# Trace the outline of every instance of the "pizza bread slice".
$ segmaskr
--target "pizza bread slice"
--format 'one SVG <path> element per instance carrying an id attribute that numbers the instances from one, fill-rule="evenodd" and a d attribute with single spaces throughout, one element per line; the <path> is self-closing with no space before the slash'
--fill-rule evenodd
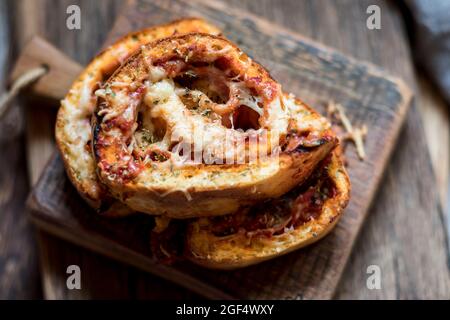
<path id="1" fill-rule="evenodd" d="M 128 34 L 117 41 L 94 58 L 74 82 L 67 95 L 62 101 L 58 112 L 55 130 L 56 142 L 62 156 L 68 177 L 79 193 L 93 208 L 101 210 L 111 207 L 114 214 L 126 215 L 129 210 L 112 200 L 107 191 L 98 180 L 96 172 L 96 164 L 93 157 L 91 144 L 92 140 L 91 118 L 96 106 L 98 97 L 94 94 L 110 76 L 137 50 L 143 45 L 152 41 L 166 37 L 194 32 L 203 32 L 218 35 L 220 30 L 202 19 L 196 18 L 187 18 L 169 23 L 164 25 L 148 28 Z"/>
<path id="2" fill-rule="evenodd" d="M 241 207 L 282 195 L 307 179 L 320 161 L 324 159 L 337 144 L 337 140 L 327 120 L 293 96 L 284 94 L 280 86 L 267 71 L 245 54 L 233 43 L 221 37 L 203 33 L 193 33 L 161 39 L 145 45 L 122 65 L 95 93 L 99 98 L 93 121 L 93 150 L 99 178 L 111 195 L 135 211 L 181 219 L 233 213 Z"/>
<path id="3" fill-rule="evenodd" d="M 184 240 L 184 256 L 195 263 L 205 267 L 219 269 L 234 269 L 258 263 L 287 253 L 309 245 L 324 237 L 334 228 L 349 200 L 351 188 L 349 178 L 340 158 L 339 150 L 335 150 L 320 163 L 308 181 L 279 198 L 270 200 L 251 207 L 243 208 L 234 214 L 220 217 L 196 219 L 188 225 Z"/>

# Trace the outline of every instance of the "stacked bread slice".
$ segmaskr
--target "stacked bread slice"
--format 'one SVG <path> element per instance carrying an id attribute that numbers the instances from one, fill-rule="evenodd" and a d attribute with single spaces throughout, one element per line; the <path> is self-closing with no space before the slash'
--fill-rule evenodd
<path id="1" fill-rule="evenodd" d="M 191 18 L 135 32 L 122 38 L 95 58 L 75 82 L 60 107 L 56 127 L 56 139 L 63 158 L 68 176 L 83 198 L 103 215 L 120 216 L 138 212 L 154 215 L 156 224 L 152 239 L 155 256 L 166 258 L 183 257 L 208 267 L 226 269 L 250 265 L 302 247 L 324 236 L 335 224 L 348 202 L 350 183 L 338 151 L 339 142 L 328 121 L 293 95 L 284 93 L 281 87 L 266 70 L 220 34 L 217 28 L 200 19 Z"/>

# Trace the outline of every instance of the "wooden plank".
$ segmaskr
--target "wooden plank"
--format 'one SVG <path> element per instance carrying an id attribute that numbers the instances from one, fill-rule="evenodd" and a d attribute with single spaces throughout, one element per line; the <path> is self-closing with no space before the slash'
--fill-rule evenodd
<path id="1" fill-rule="evenodd" d="M 47 299 L 130 299 L 134 298 L 145 299 L 192 299 L 197 297 L 189 291 L 178 287 L 171 289 L 171 284 L 164 280 L 130 267 L 125 268 L 117 262 L 100 255 L 87 251 L 42 232 L 39 237 L 39 245 L 41 252 L 41 264 L 45 271 L 43 275 L 43 287 Z M 80 267 L 81 277 L 81 290 L 68 290 L 66 286 L 67 275 L 66 270 L 69 265 L 76 265 Z"/>
<path id="2" fill-rule="evenodd" d="M 331 99 L 347 107 L 351 119 L 357 124 L 365 123 L 370 129 L 366 144 L 368 160 L 360 163 L 351 147 L 348 152 L 349 170 L 354 188 L 353 199 L 345 215 L 334 232 L 318 244 L 306 249 L 258 266 L 232 272 L 211 272 L 189 265 L 168 268 L 155 263 L 151 258 L 143 259 L 149 255 L 146 234 L 150 231 L 148 223 L 146 232 L 133 232 L 138 238 L 123 230 L 124 222 L 112 226 L 110 221 L 94 218 L 80 202 L 71 200 L 77 197 L 65 179 L 61 179 L 63 170 L 58 156 L 51 163 L 34 194 L 33 202 L 34 208 L 40 211 L 33 214 L 34 220 L 41 226 L 61 236 L 93 249 L 128 262 L 189 287 L 211 297 L 217 297 L 214 288 L 220 288 L 235 297 L 256 298 L 331 298 L 350 252 L 353 242 L 362 223 L 391 150 L 406 110 L 410 96 L 407 88 L 399 81 L 387 76 L 384 72 L 369 64 L 359 62 L 251 15 L 226 8 L 220 3 L 212 2 L 157 1 L 134 3 L 117 22 L 112 34 L 117 36 L 132 29 L 141 28 L 149 22 L 160 23 L 185 15 L 201 15 L 223 28 L 226 36 L 237 42 L 248 52 L 264 65 L 291 91 L 295 92 L 313 106 L 323 106 Z M 90 238 L 89 243 L 82 242 L 83 238 Z M 200 291 L 198 281 L 204 283 Z"/>
<path id="3" fill-rule="evenodd" d="M 450 113 L 448 105 L 445 102 L 438 94 L 433 86 L 423 77 L 419 77 L 418 84 L 423 90 L 424 94 L 420 96 L 417 103 L 423 119 L 425 135 L 428 147 L 430 151 L 432 165 L 436 176 L 441 202 L 444 206 L 447 202 L 447 193 L 450 181 L 449 178 L 450 150 Z"/>
<path id="4" fill-rule="evenodd" d="M 438 109 L 439 101 L 429 89 L 420 85 L 416 90 L 418 101 L 423 101 L 422 96 L 428 96 L 425 111 L 421 116 L 414 105 L 406 121 L 407 125 L 399 137 L 403 147 L 397 148 L 389 164 L 389 169 L 381 184 L 383 192 L 377 195 L 375 202 L 385 204 L 373 207 L 360 236 L 339 286 L 337 298 L 353 299 L 358 298 L 394 298 L 398 297 L 435 298 L 444 298 L 449 296 L 445 248 L 442 242 L 442 226 L 438 224 L 422 226 L 421 220 L 439 217 L 439 202 L 432 201 L 435 189 L 429 160 L 416 161 L 416 154 L 426 154 L 430 145 L 434 150 L 433 162 L 442 166 L 441 156 L 448 157 L 443 144 L 439 147 L 439 143 L 445 135 L 441 135 L 439 139 L 429 138 L 424 143 L 421 119 L 422 115 L 426 126 L 439 134 L 441 127 L 428 121 L 429 113 Z M 284 1 L 281 6 L 278 1 L 266 0 L 252 1 L 235 0 L 227 2 L 230 7 L 246 10 L 309 37 L 337 48 L 343 52 L 359 58 L 369 60 L 388 69 L 393 73 L 400 75 L 414 88 L 414 76 L 402 18 L 397 7 L 392 2 L 374 1 Z M 82 1 L 49 1 L 32 0 L 25 4 L 31 10 L 27 19 L 22 19 L 21 29 L 34 17 L 38 17 L 37 27 L 50 25 L 43 35 L 78 61 L 85 62 L 93 55 L 103 40 L 101 35 L 110 27 L 104 23 L 92 29 L 93 21 L 113 19 L 118 8 L 117 1 L 86 2 Z M 95 258 L 84 249 L 60 243 L 53 238 L 45 245 L 53 252 L 48 261 L 53 267 L 46 272 L 46 268 L 42 268 L 43 275 L 50 274 L 55 281 L 50 282 L 54 292 L 62 293 L 60 298 L 70 297 L 65 291 L 65 267 L 62 256 L 66 255 L 81 259 L 86 263 Z M 81 5 L 84 20 L 89 24 L 80 31 L 69 31 L 64 28 L 65 6 L 72 3 Z M 365 10 L 369 4 L 378 4 L 382 11 L 382 31 L 365 29 Z M 382 268 L 382 290 L 368 290 L 365 285 L 366 277 L 365 269 L 371 264 L 379 264 Z M 129 297 L 146 297 L 152 293 L 152 280 L 143 274 L 136 286 L 132 284 L 128 287 Z M 396 217 L 402 217 L 403 221 L 414 221 L 400 234 L 396 234 L 392 226 Z M 420 234 L 419 240 L 423 238 L 425 242 L 415 241 L 414 255 L 407 251 L 412 235 Z M 105 297 L 99 290 L 92 294 L 87 285 L 81 292 L 86 298 Z M 103 267 L 94 262 L 89 272 L 100 277 Z M 136 271 L 129 271 L 129 277 L 117 277 L 118 281 L 127 282 L 134 277 Z M 423 197 L 417 197 L 418 190 L 427 190 L 429 200 L 423 202 Z M 400 158 L 411 163 L 408 171 L 402 170 Z M 448 177 L 448 171 L 436 171 L 438 178 Z M 127 266 L 117 267 L 118 274 L 122 269 L 129 270 Z M 85 37 L 89 30 L 93 34 L 92 38 Z M 437 119 L 444 120 L 449 118 L 444 114 Z M 414 259 L 416 255 L 424 258 L 418 262 Z M 167 282 L 163 291 L 171 290 Z M 398 178 L 409 175 L 412 180 Z M 14 201 L 23 202 L 17 195 Z M 423 110 L 423 102 L 417 104 Z M 33 3 L 40 3 L 37 7 L 33 7 Z M 108 291 L 109 284 L 102 289 Z M 394 265 L 407 267 L 395 268 Z M 33 157 L 29 157 L 28 161 L 33 161 Z M 125 297 L 122 292 L 118 297 Z"/>
<path id="5" fill-rule="evenodd" d="M 13 101 L 13 106 L 0 121 L 0 149 L 2 153 L 0 160 L 0 284 L 0 299 L 32 299 L 41 297 L 36 249 L 32 232 L 32 227 L 24 213 L 26 210 L 24 204 L 29 190 L 26 173 L 23 169 L 26 165 L 25 160 L 23 111 L 18 106 L 17 101 Z M 10 21 L 11 17 L 9 15 L 11 8 L 10 2 L 1 1 L 0 7 L 0 94 L 4 91 L 7 80 L 7 75 L 10 69 L 12 55 L 15 49 L 11 34 Z"/>

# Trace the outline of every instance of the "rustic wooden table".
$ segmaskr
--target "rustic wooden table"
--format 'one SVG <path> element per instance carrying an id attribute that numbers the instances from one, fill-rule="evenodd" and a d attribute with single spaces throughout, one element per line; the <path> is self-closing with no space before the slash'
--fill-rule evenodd
<path id="1" fill-rule="evenodd" d="M 403 16 L 399 7 L 389 1 L 293 1 L 254 1 L 232 0 L 229 5 L 248 10 L 306 36 L 336 48 L 349 55 L 372 62 L 403 78 L 416 91 L 416 99 L 410 111 L 375 201 L 357 242 L 335 297 L 342 299 L 354 298 L 450 298 L 449 253 L 445 225 L 445 207 L 448 182 L 449 148 L 449 123 L 448 108 L 421 74 L 413 68 Z M 19 100 L 0 123 L 0 166 L 0 298 L 68 298 L 72 299 L 109 298 L 196 298 L 193 294 L 167 282 L 36 231 L 29 225 L 24 204 L 30 184 L 34 183 L 54 147 L 51 138 L 54 113 L 44 106 L 44 101 L 27 101 Z M 85 64 L 101 46 L 104 39 L 123 3 L 117 0 L 92 2 L 88 1 L 21 0 L 0 2 L 0 87 L 4 82 L 5 77 L 16 54 L 31 35 L 40 34 L 80 63 Z M 83 273 L 81 290 L 68 291 L 66 287 L 66 267 L 72 264 L 80 265 Z M 382 30 L 370 30 L 366 28 L 366 9 L 371 3 L 381 6 Z M 71 4 L 78 4 L 82 12 L 81 30 L 67 30 L 66 25 L 66 7 Z M 381 267 L 382 290 L 370 290 L 366 288 L 367 266 L 375 264 Z"/>

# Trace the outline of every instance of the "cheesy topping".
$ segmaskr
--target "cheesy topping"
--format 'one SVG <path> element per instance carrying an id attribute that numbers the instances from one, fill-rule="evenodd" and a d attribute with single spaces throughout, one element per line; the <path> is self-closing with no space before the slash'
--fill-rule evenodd
<path id="1" fill-rule="evenodd" d="M 97 114 L 99 121 L 97 126 L 94 147 L 98 159 L 99 175 L 105 184 L 122 192 L 128 187 L 152 190 L 162 197 L 166 197 L 180 190 L 189 201 L 193 199 L 192 191 L 222 189 L 248 186 L 256 197 L 265 196 L 258 194 L 258 183 L 279 175 L 280 165 L 278 157 L 286 144 L 290 149 L 286 152 L 291 152 L 305 141 L 309 142 L 317 138 L 310 133 L 317 131 L 318 138 L 324 126 L 317 114 L 309 114 L 308 108 L 302 105 L 292 96 L 283 95 L 281 88 L 266 72 L 238 50 L 223 44 L 224 40 L 207 41 L 205 36 L 193 35 L 195 42 L 185 42 L 185 38 L 169 38 L 163 46 L 144 46 L 138 55 L 105 83 L 96 93 L 99 100 Z M 291 137 L 295 137 L 295 143 L 285 144 Z M 308 127 L 302 122 L 307 121 Z"/>

